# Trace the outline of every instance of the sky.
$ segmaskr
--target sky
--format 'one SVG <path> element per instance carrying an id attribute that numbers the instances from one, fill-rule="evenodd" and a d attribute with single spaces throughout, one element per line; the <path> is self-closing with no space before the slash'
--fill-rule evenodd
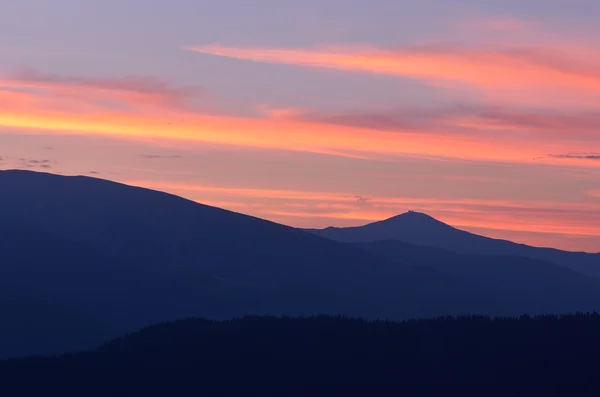
<path id="1" fill-rule="evenodd" d="M 300 0 L 127 0 L 0 0 L 0 169 L 28 169 L 70 175 L 87 175 L 170 192 L 196 201 L 298 227 L 355 226 L 386 218 L 411 210 L 425 212 L 458 228 L 496 238 L 577 251 L 600 252 L 600 3 L 596 0 Z"/>

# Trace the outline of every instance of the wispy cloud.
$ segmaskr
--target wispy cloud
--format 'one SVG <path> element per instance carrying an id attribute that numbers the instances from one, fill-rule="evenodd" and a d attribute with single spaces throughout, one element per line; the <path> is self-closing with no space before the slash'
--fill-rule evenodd
<path id="1" fill-rule="evenodd" d="M 175 87 L 165 82 L 153 77 L 145 76 L 130 76 L 119 78 L 94 78 L 47 74 L 31 69 L 22 69 L 14 74 L 14 80 L 31 83 L 36 88 L 38 83 L 40 87 L 58 87 L 62 88 L 66 86 L 77 88 L 87 87 L 93 89 L 115 91 L 122 91 L 135 92 L 152 95 L 167 97 L 175 99 L 186 97 L 195 92 L 186 88 Z"/>
<path id="2" fill-rule="evenodd" d="M 0 87 L 11 87 L 10 91 L 0 88 L 0 128 L 26 130 L 56 134 L 91 134 L 138 140 L 160 140 L 172 142 L 172 147 L 185 147 L 189 143 L 226 145 L 238 147 L 307 152 L 365 160 L 388 160 L 402 156 L 483 161 L 527 163 L 543 156 L 538 162 L 559 162 L 573 165 L 596 166 L 582 158 L 548 158 L 545 153 L 580 152 L 589 146 L 590 140 L 568 140 L 575 136 L 592 138 L 600 125 L 600 117 L 592 112 L 573 114 L 516 110 L 502 107 L 474 106 L 451 109 L 396 109 L 377 112 L 360 110 L 335 113 L 328 111 L 262 106 L 263 117 L 244 117 L 206 112 L 181 106 L 177 102 L 189 91 L 150 79 L 116 79 L 112 80 L 48 75 L 36 72 L 22 72 L 11 78 L 0 79 Z M 148 153 L 145 158 L 166 158 L 159 154 Z M 436 53 L 432 49 L 415 53 Z M 125 106 L 113 106 L 106 103 L 119 103 Z"/>
<path id="3" fill-rule="evenodd" d="M 574 159 L 591 160 L 600 161 L 600 153 L 570 153 L 568 154 L 551 154 L 548 156 L 552 158 L 565 159 Z"/>
<path id="4" fill-rule="evenodd" d="M 540 136 L 559 135 L 573 137 L 599 137 L 598 132 L 600 128 L 600 112 L 585 111 L 573 112 L 525 109 L 515 107 L 493 106 L 483 104 L 477 105 L 429 108 L 408 107 L 383 110 L 378 112 L 357 110 L 344 112 L 304 111 L 297 111 L 281 117 L 286 117 L 292 119 L 352 127 L 378 130 L 403 131 L 407 130 L 428 132 L 446 130 L 459 135 L 467 129 L 481 137 L 481 132 L 492 130 L 500 130 L 506 133 L 512 132 L 525 133 L 538 132 Z"/>
<path id="5" fill-rule="evenodd" d="M 595 189 L 597 190 L 592 190 L 587 192 L 588 195 L 594 197 L 600 198 L 600 189 Z"/>
<path id="6" fill-rule="evenodd" d="M 50 169 L 54 167 L 57 163 L 56 161 L 47 159 L 39 159 L 23 158 L 19 158 L 18 160 L 21 166 L 23 166 L 29 168 L 33 168 Z"/>
<path id="7" fill-rule="evenodd" d="M 36 94 L 25 92 L 16 93 L 0 91 L 0 127 L 6 127 L 35 130 L 48 133 L 105 135 L 133 139 L 162 139 L 176 141 L 190 141 L 273 149 L 302 151 L 358 158 L 373 158 L 379 154 L 396 155 L 419 155 L 469 158 L 490 150 L 495 145 L 484 142 L 476 143 L 482 148 L 474 152 L 471 144 L 461 146 L 461 142 L 450 137 L 443 142 L 435 138 L 435 130 L 426 138 L 411 130 L 399 132 L 375 131 L 368 134 L 354 128 L 334 128 L 329 124 L 291 120 L 282 117 L 270 118 L 248 118 L 198 113 L 180 109 L 148 107 L 145 112 L 134 112 L 122 109 L 108 109 L 97 106 L 78 107 L 69 100 L 55 97 L 41 98 Z M 518 160 L 527 157 L 513 152 L 512 156 L 496 151 L 498 160 Z M 400 139 L 403 143 L 398 145 Z"/>
<path id="8" fill-rule="evenodd" d="M 367 46 L 361 47 L 327 47 L 310 49 L 246 48 L 214 45 L 184 47 L 188 50 L 206 54 L 260 62 L 298 65 L 302 66 L 402 76 L 427 81 L 457 82 L 487 89 L 523 87 L 558 87 L 589 91 L 600 92 L 600 72 L 596 63 L 600 57 L 593 60 L 585 59 L 577 59 L 547 49 L 514 47 L 510 48 L 484 48 L 442 45 L 416 46 L 391 49 L 381 49 Z"/>
<path id="9" fill-rule="evenodd" d="M 135 107 L 144 106 L 184 106 L 187 100 L 199 94 L 199 90 L 174 86 L 156 78 L 145 76 L 129 76 L 117 78 L 97 78 L 47 74 L 31 69 L 23 69 L 0 76 L 0 104 L 4 96 L 8 100 L 17 98 L 26 99 L 35 95 L 40 100 L 48 98 L 52 100 L 59 98 L 73 102 L 90 102 L 96 105 L 104 105 L 109 107 L 122 106 L 131 106 Z M 10 96 L 9 94 L 23 94 Z"/>
<path id="10" fill-rule="evenodd" d="M 0 160 L 3 160 L 12 166 L 18 168 L 27 168 L 50 169 L 52 168 L 59 163 L 55 160 L 47 159 L 40 159 L 25 157 L 0 157 Z"/>
<path id="11" fill-rule="evenodd" d="M 51 159 L 28 157 L 22 157 L 8 156 L 4 155 L 0 157 L 0 164 L 15 168 L 28 168 L 47 169 L 51 169 L 58 165 L 58 161 Z"/>
<path id="12" fill-rule="evenodd" d="M 143 154 L 139 156 L 146 159 L 171 159 L 180 158 L 183 156 L 179 155 L 166 155 L 148 154 Z"/>

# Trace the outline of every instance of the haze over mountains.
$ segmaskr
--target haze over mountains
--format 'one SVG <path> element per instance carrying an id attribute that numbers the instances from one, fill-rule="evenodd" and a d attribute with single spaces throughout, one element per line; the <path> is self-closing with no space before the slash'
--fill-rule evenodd
<path id="1" fill-rule="evenodd" d="M 26 171 L 0 171 L 0 314 L 7 325 L 0 330 L 0 357 L 53 353 L 90 347 L 112 338 L 154 323 L 195 316 L 219 319 L 258 314 L 312 315 L 321 313 L 396 319 L 466 314 L 510 315 L 525 313 L 560 313 L 600 309 L 600 280 L 541 260 L 506 256 L 470 256 L 393 241 L 364 244 L 348 244 L 321 237 L 336 231 L 349 236 L 338 240 L 361 241 L 360 237 L 372 236 L 367 241 L 389 239 L 389 232 L 399 233 L 425 245 L 447 244 L 445 237 L 457 245 L 457 252 L 462 252 L 461 237 L 473 241 L 497 241 L 461 232 L 421 214 L 410 214 L 363 229 L 327 229 L 313 233 L 193 202 L 173 195 L 89 177 L 69 177 Z M 567 255 L 585 255 L 593 266 L 596 255 L 563 253 Z"/>

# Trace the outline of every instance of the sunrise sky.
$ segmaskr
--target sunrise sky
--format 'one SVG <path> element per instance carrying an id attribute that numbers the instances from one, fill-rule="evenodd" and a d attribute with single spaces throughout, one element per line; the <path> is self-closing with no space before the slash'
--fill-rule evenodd
<path id="1" fill-rule="evenodd" d="M 416 209 L 465 230 L 528 244 L 600 252 L 600 24 L 600 1 L 594 0 L 224 0 L 216 1 L 194 0 L 29 0 L 0 2 L 0 169 L 22 168 L 65 174 L 83 174 L 171 192 L 201 202 L 295 226 L 314 227 L 359 225 Z"/>

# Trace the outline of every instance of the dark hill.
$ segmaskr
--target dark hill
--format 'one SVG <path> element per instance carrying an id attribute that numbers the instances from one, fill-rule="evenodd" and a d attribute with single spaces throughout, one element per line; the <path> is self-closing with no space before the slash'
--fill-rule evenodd
<path id="1" fill-rule="evenodd" d="M 329 396 L 333 393 L 356 396 L 368 393 L 422 395 L 423 389 L 397 388 L 402 386 L 463 385 L 485 387 L 485 395 L 506 395 L 508 390 L 529 395 L 564 395 L 570 392 L 586 395 L 595 387 L 600 363 L 596 358 L 600 351 L 600 317 L 596 314 L 579 314 L 560 317 L 549 316 L 490 319 L 486 317 L 441 318 L 400 323 L 364 321 L 338 317 L 289 318 L 253 317 L 224 322 L 191 319 L 153 326 L 107 344 L 95 351 L 58 357 L 0 361 L 0 380 L 7 395 L 32 396 L 50 394 L 63 396 L 96 395 L 128 396 L 195 395 L 256 395 Z M 43 378 L 44 382 L 25 382 Z"/>
<path id="2" fill-rule="evenodd" d="M 24 171 L 0 171 L 0 315 L 9 325 L 0 328 L 0 357 L 55 352 L 91 347 L 104 340 L 154 323 L 192 316 L 223 319 L 252 314 L 298 315 L 331 314 L 397 319 L 467 314 L 509 315 L 530 311 L 538 313 L 597 309 L 600 305 L 596 280 L 555 279 L 547 287 L 543 296 L 521 296 L 523 300 L 515 299 L 511 291 L 492 289 L 486 284 L 429 264 L 426 256 L 418 263 L 385 256 L 289 227 L 248 216 L 200 204 L 169 194 L 88 177 L 69 177 Z M 522 282 L 547 282 L 536 276 Z M 561 300 L 556 297 L 568 292 L 573 295 Z"/>
<path id="3" fill-rule="evenodd" d="M 219 319 L 250 314 L 308 315 L 318 313 L 346 314 L 371 318 L 384 317 L 399 319 L 420 316 L 475 313 L 504 313 L 503 308 L 497 306 L 495 297 L 478 287 L 427 267 L 397 264 L 380 258 L 361 249 L 325 239 L 290 227 L 200 204 L 168 194 L 88 177 L 69 177 L 25 171 L 0 171 L 0 216 L 2 227 L 0 272 L 5 274 L 4 300 L 44 302 L 45 307 L 64 314 L 59 319 L 83 317 L 81 326 L 89 330 L 89 321 L 102 324 L 101 335 L 114 335 L 153 323 L 188 316 L 202 316 Z M 0 355 L 21 350 L 28 353 L 42 342 L 33 336 L 36 342 L 28 343 L 25 337 L 19 339 L 21 347 L 1 337 Z M 80 348 L 80 341 L 96 340 L 95 332 L 54 342 L 47 338 L 48 347 L 73 339 L 73 348 Z M 28 303 L 23 318 L 37 319 L 39 311 Z M 54 325 L 59 329 L 70 327 L 76 332 L 71 319 Z M 27 322 L 20 321 L 24 329 L 31 330 Z M 12 309 L 5 306 L 2 316 Z M 19 334 L 18 327 L 10 335 Z"/>

